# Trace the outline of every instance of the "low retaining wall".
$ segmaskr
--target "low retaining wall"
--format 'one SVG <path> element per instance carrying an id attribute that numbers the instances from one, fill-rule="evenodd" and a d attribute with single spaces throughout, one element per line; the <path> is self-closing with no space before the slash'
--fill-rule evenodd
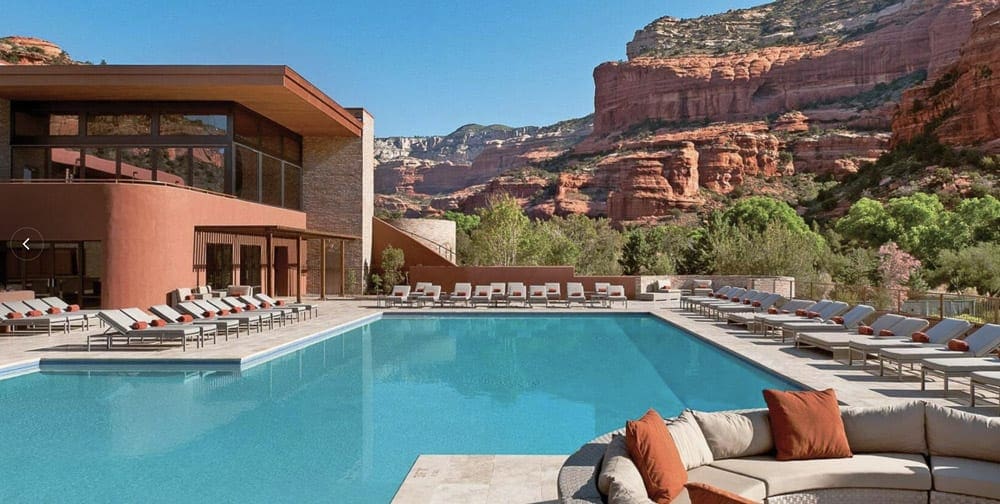
<path id="1" fill-rule="evenodd" d="M 774 276 L 722 275 L 669 275 L 651 276 L 645 275 L 639 277 L 639 292 L 654 292 L 661 280 L 670 280 L 673 289 L 687 290 L 693 286 L 693 281 L 697 279 L 711 280 L 713 290 L 728 285 L 750 289 L 762 290 L 777 293 L 787 298 L 795 297 L 796 286 L 795 277 Z"/>

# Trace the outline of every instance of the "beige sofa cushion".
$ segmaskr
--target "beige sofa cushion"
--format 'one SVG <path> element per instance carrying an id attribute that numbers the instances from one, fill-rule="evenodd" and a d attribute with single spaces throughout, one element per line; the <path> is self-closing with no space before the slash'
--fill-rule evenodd
<path id="1" fill-rule="evenodd" d="M 602 494 L 610 496 L 611 483 L 618 481 L 625 488 L 634 490 L 638 489 L 643 497 L 647 496 L 641 474 L 629 457 L 624 435 L 614 434 L 607 446 L 598 479 L 598 488 Z"/>
<path id="2" fill-rule="evenodd" d="M 644 489 L 637 491 L 636 489 L 626 485 L 619 481 L 613 481 L 609 489 L 608 498 L 608 504 L 655 504 L 646 494 Z M 676 497 L 671 503 L 679 502 Z"/>
<path id="3" fill-rule="evenodd" d="M 963 458 L 936 456 L 931 456 L 931 465 L 935 491 L 970 495 L 1000 500 L 1000 464 L 993 462 Z"/>
<path id="4" fill-rule="evenodd" d="M 685 410 L 680 416 L 667 422 L 667 426 L 685 466 L 688 470 L 708 464 L 713 461 L 713 455 L 699 425 L 690 410 Z"/>
<path id="5" fill-rule="evenodd" d="M 759 455 L 772 452 L 774 447 L 767 410 L 763 409 L 757 409 L 738 412 L 716 412 L 712 413 L 693 411 L 693 415 L 700 427 L 712 454 L 715 460 Z"/>
<path id="6" fill-rule="evenodd" d="M 883 453 L 879 454 L 858 454 L 851 458 L 778 461 L 772 457 L 752 457 L 736 459 L 717 460 L 712 466 L 765 481 L 768 497 L 778 495 L 816 489 L 847 488 L 873 488 L 929 491 L 931 487 L 931 473 L 921 454 L 903 454 Z"/>
<path id="7" fill-rule="evenodd" d="M 970 458 L 1000 463 L 1000 418 L 993 418 L 974 414 L 932 404 L 926 404 L 925 411 L 926 432 L 929 454 L 934 455 Z"/>
<path id="8" fill-rule="evenodd" d="M 917 401 L 896 403 L 875 407 L 841 407 L 841 415 L 852 453 L 892 452 L 901 453 L 927 453 L 926 439 L 924 429 L 924 403 Z"/>

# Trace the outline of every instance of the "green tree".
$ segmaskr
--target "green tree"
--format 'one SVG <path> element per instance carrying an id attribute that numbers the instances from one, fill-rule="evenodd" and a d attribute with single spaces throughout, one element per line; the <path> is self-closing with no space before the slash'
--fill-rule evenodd
<path id="1" fill-rule="evenodd" d="M 837 221 L 834 227 L 837 232 L 845 238 L 873 247 L 877 247 L 889 241 L 898 239 L 899 231 L 899 225 L 880 202 L 864 197 L 852 205 L 846 215 Z"/>
<path id="2" fill-rule="evenodd" d="M 775 275 L 794 276 L 800 281 L 816 280 L 818 276 L 817 266 L 819 262 L 820 246 L 811 232 L 807 234 L 794 231 L 779 222 L 771 222 L 762 232 L 749 227 L 727 225 L 715 226 L 709 230 L 707 240 L 709 244 L 711 269 L 713 273 L 727 275 Z"/>
<path id="3" fill-rule="evenodd" d="M 463 213 L 449 210 L 444 213 L 443 218 L 447 220 L 450 220 L 456 223 L 456 232 L 460 233 L 471 234 L 480 224 L 481 220 L 479 215 Z"/>
<path id="4" fill-rule="evenodd" d="M 972 288 L 976 289 L 978 294 L 994 296 L 1000 294 L 1000 243 L 980 243 L 957 251 L 951 250 L 942 251 L 939 260 L 939 265 L 932 277 L 938 283 L 946 283 L 949 289 L 954 291 Z"/>
<path id="5" fill-rule="evenodd" d="M 975 242 L 1000 242 L 1000 201 L 990 195 L 979 198 L 970 198 L 962 200 L 957 207 L 955 212 L 964 225 L 968 227 L 971 240 Z"/>
<path id="6" fill-rule="evenodd" d="M 745 228 L 760 233 L 775 221 L 793 232 L 802 233 L 807 233 L 811 232 L 808 226 L 792 207 L 786 203 L 766 196 L 754 196 L 741 200 L 727 209 L 722 215 L 723 220 L 731 225 Z"/>
<path id="7" fill-rule="evenodd" d="M 382 269 L 381 281 L 386 293 L 390 292 L 393 286 L 401 284 L 404 278 L 402 269 L 405 263 L 404 253 L 401 249 L 389 246 L 382 250 L 381 259 L 381 271 Z"/>
<path id="8" fill-rule="evenodd" d="M 494 199 L 480 214 L 480 225 L 471 233 L 472 249 L 469 260 L 474 264 L 481 265 L 511 266 L 532 263 L 536 245 L 532 224 L 517 201 L 508 194 Z"/>
<path id="9" fill-rule="evenodd" d="M 622 245 L 622 235 L 612 227 L 610 221 L 604 218 L 592 219 L 580 214 L 573 214 L 564 218 L 556 216 L 546 223 L 558 229 L 561 237 L 568 241 L 559 246 L 555 240 L 546 246 L 551 250 L 561 246 L 569 249 L 564 253 L 573 259 L 569 262 L 556 263 L 554 258 L 561 254 L 549 253 L 550 261 L 545 264 L 572 264 L 579 275 L 615 275 L 621 272 L 618 262 Z M 544 241 L 545 233 L 540 233 Z"/>
<path id="10" fill-rule="evenodd" d="M 650 248 L 646 241 L 645 233 L 643 229 L 638 227 L 634 227 L 626 231 L 621 256 L 619 259 L 619 263 L 622 269 L 622 273 L 626 275 L 636 275 L 649 266 L 650 262 Z"/>

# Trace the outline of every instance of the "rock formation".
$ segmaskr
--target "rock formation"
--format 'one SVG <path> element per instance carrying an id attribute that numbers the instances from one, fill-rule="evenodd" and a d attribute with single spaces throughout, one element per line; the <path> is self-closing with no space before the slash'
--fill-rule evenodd
<path id="1" fill-rule="evenodd" d="M 0 64 L 35 65 L 76 64 L 63 49 L 54 43 L 39 38 L 20 36 L 8 36 L 0 38 Z"/>

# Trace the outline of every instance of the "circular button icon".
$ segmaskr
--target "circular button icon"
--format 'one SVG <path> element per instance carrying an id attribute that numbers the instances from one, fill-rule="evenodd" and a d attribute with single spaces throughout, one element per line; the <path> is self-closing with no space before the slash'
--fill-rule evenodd
<path id="1" fill-rule="evenodd" d="M 38 258 L 42 253 L 44 249 L 44 239 L 41 233 L 37 229 L 30 227 L 21 227 L 12 234 L 8 242 L 8 247 L 14 255 L 14 256 L 23 261 L 31 261 Z"/>

